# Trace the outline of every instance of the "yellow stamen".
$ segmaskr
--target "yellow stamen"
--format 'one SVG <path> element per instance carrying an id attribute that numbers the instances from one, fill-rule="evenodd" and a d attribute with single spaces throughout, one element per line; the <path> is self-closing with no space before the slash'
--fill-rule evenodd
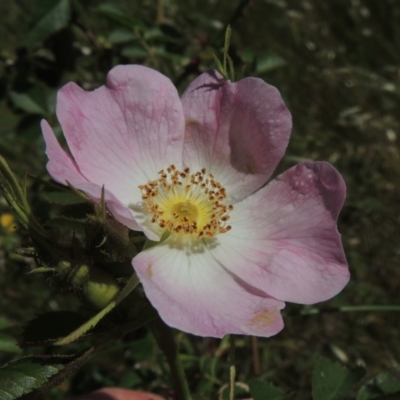
<path id="1" fill-rule="evenodd" d="M 177 233 L 185 235 L 192 235 L 198 238 L 205 236 L 212 237 L 219 233 L 226 233 L 232 228 L 225 223 L 230 219 L 228 214 L 234 206 L 223 204 L 227 197 L 226 190 L 211 174 L 206 175 L 205 167 L 191 175 L 189 167 L 181 171 L 177 170 L 173 164 L 167 168 L 167 173 L 163 170 L 158 172 L 159 178 L 138 187 L 142 193 L 142 199 L 145 204 L 143 209 L 152 213 L 151 222 L 156 223 L 162 228 L 168 230 L 172 233 Z"/>

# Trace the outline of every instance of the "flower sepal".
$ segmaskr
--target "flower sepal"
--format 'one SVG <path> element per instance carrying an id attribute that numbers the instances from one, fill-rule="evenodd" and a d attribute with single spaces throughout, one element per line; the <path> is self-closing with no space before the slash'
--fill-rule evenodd
<path id="1" fill-rule="evenodd" d="M 146 250 L 151 248 L 159 244 L 160 244 L 169 238 L 171 234 L 171 232 L 167 230 L 162 235 L 159 241 L 153 241 L 149 239 L 146 239 L 145 244 L 144 242 L 143 250 Z"/>

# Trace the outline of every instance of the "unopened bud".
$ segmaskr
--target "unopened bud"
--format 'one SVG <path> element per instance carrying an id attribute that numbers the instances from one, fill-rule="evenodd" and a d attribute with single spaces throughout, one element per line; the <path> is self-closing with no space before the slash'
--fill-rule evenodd
<path id="1" fill-rule="evenodd" d="M 76 267 L 75 267 L 70 276 L 70 281 L 73 285 L 77 286 L 81 286 L 88 280 L 89 276 L 89 267 L 86 265 L 81 265 Z"/>
<path id="2" fill-rule="evenodd" d="M 57 264 L 56 269 L 57 273 L 63 278 L 65 278 L 69 273 L 71 269 L 71 263 L 68 261 L 61 261 Z"/>
<path id="3" fill-rule="evenodd" d="M 89 270 L 90 272 L 89 266 L 84 264 L 80 265 L 73 265 L 68 261 L 62 261 L 57 264 L 56 269 L 57 272 L 60 276 L 68 281 L 75 286 L 81 286 L 88 280 L 89 276 Z"/>
<path id="4" fill-rule="evenodd" d="M 96 268 L 91 268 L 89 280 L 84 284 L 83 288 L 83 292 L 87 300 L 94 306 L 99 309 L 103 309 L 105 307 L 117 296 L 120 291 L 120 289 L 115 279 L 111 275 L 104 271 Z"/>

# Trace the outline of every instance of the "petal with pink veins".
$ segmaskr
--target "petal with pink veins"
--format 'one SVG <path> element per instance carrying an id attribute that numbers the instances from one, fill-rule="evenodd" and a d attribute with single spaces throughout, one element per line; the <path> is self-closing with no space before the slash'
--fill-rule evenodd
<path id="1" fill-rule="evenodd" d="M 336 224 L 336 220 L 345 198 L 345 184 L 340 174 L 326 162 L 300 163 L 300 164 L 288 170 L 266 186 L 245 200 L 236 204 L 231 214 L 230 224 L 232 228 L 230 232 L 218 236 L 219 245 L 212 249 L 213 256 L 225 267 L 251 285 L 280 300 L 304 304 L 310 304 L 326 300 L 334 296 L 342 290 L 349 280 L 349 271 Z"/>
<path id="2" fill-rule="evenodd" d="M 234 83 L 225 80 L 214 70 L 201 75 L 191 83 L 182 96 L 182 100 L 185 116 L 184 164 L 197 171 L 205 166 L 227 190 L 231 202 L 242 200 L 263 185 L 271 175 L 284 154 L 289 138 L 292 126 L 291 116 L 276 88 L 257 78 L 247 78 Z"/>
<path id="3" fill-rule="evenodd" d="M 137 65 L 124 65 L 113 68 L 107 75 L 107 84 L 89 93 L 73 83 L 66 84 L 58 93 L 57 114 L 70 150 L 81 174 L 89 181 L 107 189 L 124 205 L 138 205 L 141 201 L 141 193 L 137 186 L 157 178 L 159 170 L 172 164 L 181 165 L 184 128 L 184 119 L 182 107 L 177 91 L 170 80 L 155 70 Z"/>
<path id="4" fill-rule="evenodd" d="M 41 126 L 46 146 L 46 153 L 49 159 L 47 164 L 47 168 L 50 174 L 55 181 L 65 185 L 69 183 L 89 196 L 94 201 L 99 202 L 101 198 L 102 187 L 97 184 L 87 181 L 81 174 L 77 165 L 66 152 L 62 149 L 49 124 L 42 119 Z M 104 194 L 108 209 L 112 212 L 114 216 L 117 220 L 131 229 L 138 230 L 143 230 L 134 218 L 131 211 L 125 206 L 111 193 L 106 188 Z M 152 232 L 145 232 L 151 240 L 157 240 L 159 236 L 155 236 Z"/>
<path id="5" fill-rule="evenodd" d="M 46 120 L 41 120 L 41 127 L 46 146 L 46 154 L 50 160 L 47 163 L 47 170 L 55 181 L 65 185 L 67 181 L 75 185 L 76 184 L 82 182 L 88 182 L 86 178 L 81 174 L 76 164 L 66 152 L 61 147 L 52 129 Z"/>
<path id="6" fill-rule="evenodd" d="M 192 246 L 182 244 L 179 239 L 171 235 L 167 240 L 149 249 L 138 254 L 133 260 L 133 265 L 144 287 L 146 295 L 161 317 L 167 324 L 183 331 L 202 336 L 221 337 L 228 333 L 253 335 L 269 337 L 276 334 L 284 327 L 280 311 L 284 306 L 283 302 L 275 299 L 247 284 L 241 279 L 228 271 L 226 267 L 217 262 L 210 253 L 207 247 L 200 241 Z"/>

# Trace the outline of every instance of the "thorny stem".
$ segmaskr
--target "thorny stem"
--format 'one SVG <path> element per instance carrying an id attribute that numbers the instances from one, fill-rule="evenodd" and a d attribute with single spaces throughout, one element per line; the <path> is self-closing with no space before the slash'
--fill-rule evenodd
<path id="1" fill-rule="evenodd" d="M 177 396 L 177 400 L 192 400 L 188 384 L 180 358 L 177 346 L 172 329 L 165 324 L 160 318 L 148 324 L 160 348 L 165 355 L 169 365 Z"/>

